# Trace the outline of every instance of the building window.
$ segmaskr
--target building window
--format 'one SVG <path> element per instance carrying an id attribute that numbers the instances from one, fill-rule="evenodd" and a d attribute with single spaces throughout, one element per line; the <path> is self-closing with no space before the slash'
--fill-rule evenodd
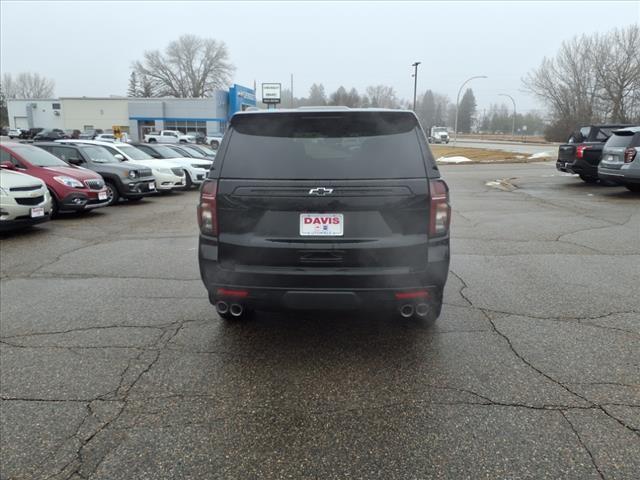
<path id="1" fill-rule="evenodd" d="M 201 133 L 206 135 L 207 132 L 206 127 L 206 121 L 165 121 L 164 130 L 177 130 L 184 134 L 189 133 Z"/>
<path id="2" fill-rule="evenodd" d="M 60 110 L 61 106 L 60 105 L 62 104 L 58 103 L 52 103 L 52 109 L 55 110 Z"/>

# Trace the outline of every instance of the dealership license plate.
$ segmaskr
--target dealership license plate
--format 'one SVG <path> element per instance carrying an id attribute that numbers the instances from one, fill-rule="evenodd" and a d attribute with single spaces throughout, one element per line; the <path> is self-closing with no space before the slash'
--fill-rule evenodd
<path id="1" fill-rule="evenodd" d="M 300 214 L 300 236 L 342 236 L 344 231 L 344 219 L 343 214 L 333 213 L 322 214 L 308 213 Z"/>
<path id="2" fill-rule="evenodd" d="M 99 192 L 98 195 L 98 199 L 101 200 L 106 200 L 107 198 L 107 192 Z"/>
<path id="3" fill-rule="evenodd" d="M 154 182 L 150 182 L 149 185 L 149 190 L 155 190 L 155 184 Z"/>
<path id="4" fill-rule="evenodd" d="M 34 207 L 36 208 L 31 208 L 30 215 L 33 218 L 43 217 L 45 214 L 44 207 Z"/>

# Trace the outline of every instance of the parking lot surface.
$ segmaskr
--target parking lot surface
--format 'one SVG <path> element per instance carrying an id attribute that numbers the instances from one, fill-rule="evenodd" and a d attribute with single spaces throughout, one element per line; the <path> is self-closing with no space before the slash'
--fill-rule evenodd
<path id="1" fill-rule="evenodd" d="M 0 362 L 1 477 L 20 479 L 310 478 L 633 479 L 640 471 L 640 197 L 622 188 L 593 186 L 556 172 L 552 164 L 451 166 L 442 169 L 451 189 L 454 212 L 451 268 L 442 316 L 434 324 L 381 316 L 340 314 L 261 314 L 246 324 L 221 323 L 208 301 L 197 270 L 196 192 L 177 194 L 58 220 L 0 240 L 1 280 Z"/>

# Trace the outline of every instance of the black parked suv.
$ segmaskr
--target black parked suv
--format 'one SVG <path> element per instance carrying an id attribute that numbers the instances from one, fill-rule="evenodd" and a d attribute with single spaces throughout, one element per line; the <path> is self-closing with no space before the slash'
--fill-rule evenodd
<path id="1" fill-rule="evenodd" d="M 156 192 L 154 179 L 151 169 L 140 165 L 134 165 L 119 161 L 107 148 L 96 145 L 47 142 L 41 142 L 33 144 L 44 149 L 69 164 L 83 167 L 94 171 L 104 178 L 110 206 L 116 204 L 120 198 L 125 198 L 130 201 L 139 201 L 145 196 Z"/>
<path id="2" fill-rule="evenodd" d="M 246 112 L 234 115 L 220 148 L 216 162 L 203 186 L 198 207 L 200 272 L 211 302 L 223 319 L 242 318 L 254 309 L 278 308 L 316 310 L 393 309 L 405 317 L 437 318 L 441 310 L 443 290 L 448 275 L 450 210 L 448 188 L 441 177 L 416 116 L 410 111 L 336 108 Z"/>
<path id="3" fill-rule="evenodd" d="M 610 124 L 608 125 L 599 125 L 583 126 L 571 134 L 566 144 L 560 145 L 556 166 L 557 170 L 564 172 L 578 174 L 583 181 L 589 183 L 596 183 L 598 180 L 598 166 L 600 162 L 604 145 L 612 134 L 613 130 L 630 125 L 616 124 Z"/>
<path id="4" fill-rule="evenodd" d="M 34 142 L 47 141 L 52 141 L 62 139 L 66 139 L 70 137 L 61 129 L 44 129 L 33 136 Z"/>

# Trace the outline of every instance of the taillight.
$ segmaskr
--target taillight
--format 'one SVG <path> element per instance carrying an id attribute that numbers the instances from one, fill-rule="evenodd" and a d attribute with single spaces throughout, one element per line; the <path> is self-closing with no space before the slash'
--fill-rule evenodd
<path id="1" fill-rule="evenodd" d="M 624 161 L 625 163 L 629 163 L 633 162 L 636 155 L 636 149 L 632 147 L 630 147 L 625 149 L 624 156 Z"/>
<path id="2" fill-rule="evenodd" d="M 430 211 L 429 236 L 441 236 L 446 234 L 449 230 L 451 212 L 451 208 L 449 204 L 449 196 L 447 183 L 439 179 L 430 181 Z"/>
<path id="3" fill-rule="evenodd" d="M 589 149 L 591 147 L 589 146 L 578 146 L 576 150 L 576 158 L 581 159 L 584 157 L 584 151 Z"/>
<path id="4" fill-rule="evenodd" d="M 212 181 L 206 181 L 202 186 L 200 198 L 200 202 L 197 208 L 198 223 L 202 233 L 207 235 L 216 236 L 218 235 L 217 202 L 216 198 L 218 185 L 217 180 Z"/>

